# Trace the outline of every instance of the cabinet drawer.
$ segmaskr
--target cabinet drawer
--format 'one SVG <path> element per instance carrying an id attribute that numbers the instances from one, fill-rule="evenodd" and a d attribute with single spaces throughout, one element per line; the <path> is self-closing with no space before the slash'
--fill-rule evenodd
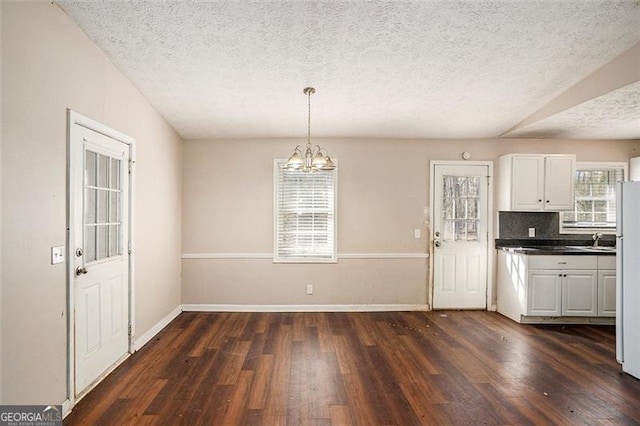
<path id="1" fill-rule="evenodd" d="M 597 256 L 598 258 L 598 269 L 606 269 L 615 270 L 616 268 L 616 256 Z"/>
<path id="2" fill-rule="evenodd" d="M 580 256 L 546 255 L 530 255 L 528 258 L 528 269 L 598 269 L 598 256 Z"/>

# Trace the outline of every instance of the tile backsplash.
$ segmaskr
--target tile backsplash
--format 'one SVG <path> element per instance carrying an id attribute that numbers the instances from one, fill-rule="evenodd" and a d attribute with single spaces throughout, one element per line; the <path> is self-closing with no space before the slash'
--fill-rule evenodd
<path id="1" fill-rule="evenodd" d="M 551 240 L 570 240 L 583 239 L 587 241 L 591 240 L 591 235 L 587 234 L 559 234 L 559 221 L 560 214 L 557 212 L 510 212 L 500 211 L 498 220 L 499 232 L 499 239 L 523 239 L 534 240 L 538 239 Z M 536 237 L 529 237 L 528 228 L 535 228 Z M 607 240 L 615 240 L 615 236 L 611 235 L 607 235 L 602 239 Z"/>
<path id="2" fill-rule="evenodd" d="M 507 212 L 499 211 L 499 239 L 522 239 L 529 238 L 528 228 L 535 228 L 536 232 L 535 239 L 560 239 L 568 234 L 559 234 L 559 213 L 555 212 Z"/>

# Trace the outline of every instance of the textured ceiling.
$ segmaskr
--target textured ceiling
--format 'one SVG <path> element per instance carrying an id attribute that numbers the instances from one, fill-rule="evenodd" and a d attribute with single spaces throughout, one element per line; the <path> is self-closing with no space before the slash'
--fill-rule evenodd
<path id="1" fill-rule="evenodd" d="M 640 139 L 640 81 L 591 100 L 522 128 L 509 134 L 510 137 L 528 137 L 577 138 L 586 137 L 598 139 Z"/>
<path id="2" fill-rule="evenodd" d="M 594 0 L 382 2 L 346 1 L 87 1 L 55 0 L 184 138 L 302 137 L 306 135 L 306 98 L 301 89 L 312 84 L 318 91 L 312 98 L 312 136 L 317 137 L 465 138 L 497 138 L 581 80 L 640 41 L 640 2 Z M 551 117 L 515 131 L 523 136 L 552 137 L 559 135 L 606 138 L 639 138 L 638 117 L 638 86 L 632 86 L 585 103 L 555 119 Z M 616 120 L 618 112 L 627 119 Z M 598 124 L 606 115 L 607 123 Z"/>

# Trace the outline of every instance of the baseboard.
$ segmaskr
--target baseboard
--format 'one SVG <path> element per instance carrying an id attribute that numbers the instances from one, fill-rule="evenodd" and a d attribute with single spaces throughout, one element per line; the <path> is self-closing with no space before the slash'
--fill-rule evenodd
<path id="1" fill-rule="evenodd" d="M 527 316 L 521 315 L 520 318 L 522 324 L 551 324 L 574 325 L 615 325 L 616 317 L 555 317 L 533 316 Z"/>
<path id="2" fill-rule="evenodd" d="M 67 399 L 61 404 L 62 406 L 62 414 L 63 418 L 67 416 L 71 411 L 71 403 L 69 399 Z"/>
<path id="3" fill-rule="evenodd" d="M 362 304 L 344 305 L 340 304 L 324 305 L 240 305 L 218 304 L 182 304 L 182 311 L 209 312 L 368 312 L 391 311 L 427 311 L 427 304 Z"/>
<path id="4" fill-rule="evenodd" d="M 134 339 L 134 351 L 137 351 L 143 347 L 147 343 L 157 334 L 179 315 L 183 310 L 181 305 L 177 307 L 146 332 L 140 336 Z"/>

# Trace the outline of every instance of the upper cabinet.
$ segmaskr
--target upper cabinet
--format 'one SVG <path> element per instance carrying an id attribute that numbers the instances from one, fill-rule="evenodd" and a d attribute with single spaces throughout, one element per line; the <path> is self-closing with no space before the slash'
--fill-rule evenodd
<path id="1" fill-rule="evenodd" d="M 574 192 L 575 155 L 547 155 L 509 154 L 499 158 L 498 207 L 502 211 L 554 211 L 569 210 L 573 208 Z"/>

